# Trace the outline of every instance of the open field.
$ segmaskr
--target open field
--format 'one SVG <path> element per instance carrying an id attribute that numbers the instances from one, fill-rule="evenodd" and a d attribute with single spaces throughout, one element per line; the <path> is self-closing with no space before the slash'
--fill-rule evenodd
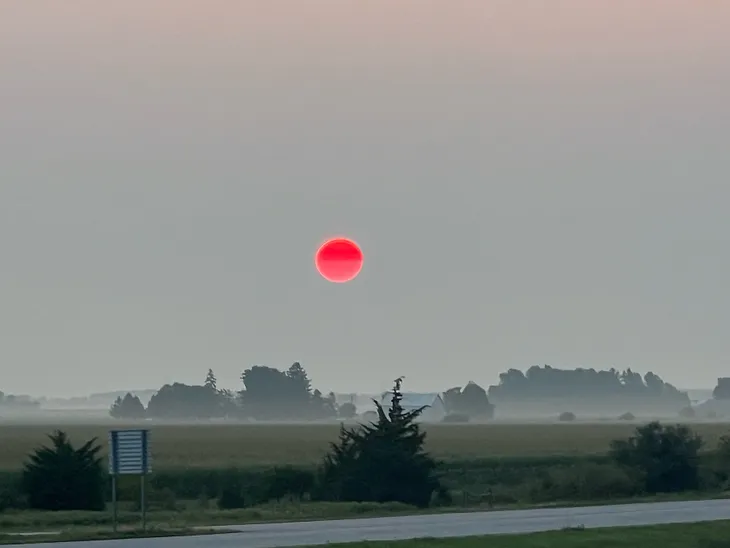
<path id="1" fill-rule="evenodd" d="M 331 442 L 336 439 L 339 426 L 335 424 L 319 425 L 252 425 L 248 424 L 172 425 L 141 423 L 151 430 L 153 465 L 156 470 L 172 468 L 215 468 L 283 464 L 310 465 L 319 462 Z M 427 425 L 427 447 L 437 458 L 445 460 L 465 460 L 495 457 L 525 457 L 605 454 L 612 439 L 629 437 L 637 423 L 510 424 L 495 423 L 476 425 Z M 0 470 L 19 470 L 27 453 L 46 442 L 46 435 L 57 426 L 50 424 L 0 424 Z M 109 424 L 95 425 L 64 424 L 63 428 L 77 445 L 95 436 L 106 446 L 109 427 L 135 427 L 135 425 Z M 708 449 L 714 448 L 720 436 L 730 433 L 730 423 L 695 423 L 691 427 L 704 437 Z"/>
<path id="2" fill-rule="evenodd" d="M 703 523 L 595 529 L 577 529 L 521 535 L 501 535 L 457 538 L 427 539 L 419 539 L 400 541 L 366 542 L 342 544 L 329 544 L 328 548 L 482 548 L 486 546 L 490 548 L 637 548 L 649 546 L 662 546 L 662 548 L 726 548 L 730 546 L 730 522 L 725 521 Z"/>

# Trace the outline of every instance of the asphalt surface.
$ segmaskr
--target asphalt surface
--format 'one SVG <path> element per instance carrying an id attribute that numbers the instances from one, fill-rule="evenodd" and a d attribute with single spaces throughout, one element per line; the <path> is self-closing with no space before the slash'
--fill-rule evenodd
<path id="1" fill-rule="evenodd" d="M 220 529 L 235 529 L 237 533 L 200 536 L 77 542 L 64 543 L 63 548 L 267 548 L 372 540 L 394 540 L 429 537 L 454 537 L 495 534 L 536 532 L 583 526 L 587 528 L 645 525 L 723 520 L 730 520 L 730 500 L 652 503 L 555 509 L 545 509 L 421 515 L 416 516 L 289 523 L 228 526 Z M 48 548 L 48 544 L 24 544 L 25 548 L 32 546 Z"/>

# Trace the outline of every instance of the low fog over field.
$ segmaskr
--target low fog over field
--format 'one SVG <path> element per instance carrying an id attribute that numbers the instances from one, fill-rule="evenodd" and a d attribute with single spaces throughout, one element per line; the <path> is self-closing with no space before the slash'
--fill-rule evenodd
<path id="1" fill-rule="evenodd" d="M 472 381 L 438 391 L 423 393 L 404 390 L 403 407 L 412 410 L 424 408 L 421 419 L 426 422 L 462 423 L 501 420 L 559 420 L 565 422 L 580 420 L 627 420 L 674 417 L 722 419 L 730 409 L 730 379 L 720 378 L 714 390 L 689 392 L 678 389 L 651 372 L 642 375 L 631 370 L 560 369 L 549 366 L 534 366 L 525 370 L 511 369 L 501 374 L 498 382 L 485 388 Z M 270 422 L 312 422 L 374 419 L 378 403 L 386 409 L 390 404 L 391 392 L 368 394 L 356 392 L 335 393 L 322 391 L 301 364 L 297 362 L 285 369 L 254 365 L 242 373 L 240 385 L 233 390 L 221 387 L 212 368 L 205 376 L 203 382 L 195 384 L 171 383 L 158 389 L 118 391 L 68 399 L 21 396 L 0 394 L 0 418 L 39 419 L 50 415 L 81 420 L 101 419 L 175 421 L 216 420 Z"/>

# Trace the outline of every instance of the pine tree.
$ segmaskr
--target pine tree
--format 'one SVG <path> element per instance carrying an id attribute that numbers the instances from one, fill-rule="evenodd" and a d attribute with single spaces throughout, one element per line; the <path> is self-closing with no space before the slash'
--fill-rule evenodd
<path id="1" fill-rule="evenodd" d="M 287 375 L 295 384 L 296 388 L 300 393 L 309 395 L 311 392 L 311 382 L 306 371 L 299 362 L 294 362 L 287 371 Z"/>
<path id="2" fill-rule="evenodd" d="M 205 379 L 204 386 L 210 389 L 215 392 L 218 392 L 217 385 L 217 380 L 215 375 L 212 369 L 209 369 Z"/>
<path id="3" fill-rule="evenodd" d="M 387 411 L 375 400 L 379 420 L 370 424 L 351 429 L 341 426 L 338 442 L 331 445 L 330 453 L 325 457 L 321 472 L 321 498 L 333 500 L 386 502 L 397 501 L 422 507 L 428 507 L 432 494 L 441 487 L 434 474 L 437 463 L 423 449 L 426 433 L 421 431 L 416 420 L 426 407 L 406 412 L 401 405 L 402 397 L 401 388 L 402 378 L 395 379 L 390 407 Z"/>
<path id="4" fill-rule="evenodd" d="M 110 409 L 110 415 L 115 418 L 134 419 L 140 419 L 146 417 L 146 409 L 137 396 L 127 393 L 124 398 L 117 397 Z"/>
<path id="5" fill-rule="evenodd" d="M 103 510 L 105 506 L 104 497 L 105 478 L 99 454 L 101 446 L 96 443 L 96 438 L 92 439 L 76 450 L 63 431 L 55 431 L 50 437 L 51 447 L 43 447 L 36 450 L 30 455 L 22 474 L 22 487 L 28 498 L 28 504 L 33 509 L 57 511 L 62 510 Z"/>

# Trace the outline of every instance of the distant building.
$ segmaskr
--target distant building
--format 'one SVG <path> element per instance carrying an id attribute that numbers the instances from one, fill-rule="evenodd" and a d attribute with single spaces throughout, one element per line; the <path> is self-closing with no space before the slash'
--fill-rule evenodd
<path id="1" fill-rule="evenodd" d="M 426 407 L 420 416 L 420 420 L 424 422 L 441 422 L 447 413 L 443 400 L 440 394 L 436 393 L 403 393 L 403 398 L 400 404 L 406 412 L 415 410 L 424 407 Z M 386 409 L 392 404 L 392 394 L 388 392 L 383 394 L 380 400 L 380 404 Z"/>
<path id="2" fill-rule="evenodd" d="M 726 399 L 725 400 L 719 399 L 709 399 L 694 406 L 696 417 L 703 419 L 727 419 L 730 415 L 730 400 Z"/>

